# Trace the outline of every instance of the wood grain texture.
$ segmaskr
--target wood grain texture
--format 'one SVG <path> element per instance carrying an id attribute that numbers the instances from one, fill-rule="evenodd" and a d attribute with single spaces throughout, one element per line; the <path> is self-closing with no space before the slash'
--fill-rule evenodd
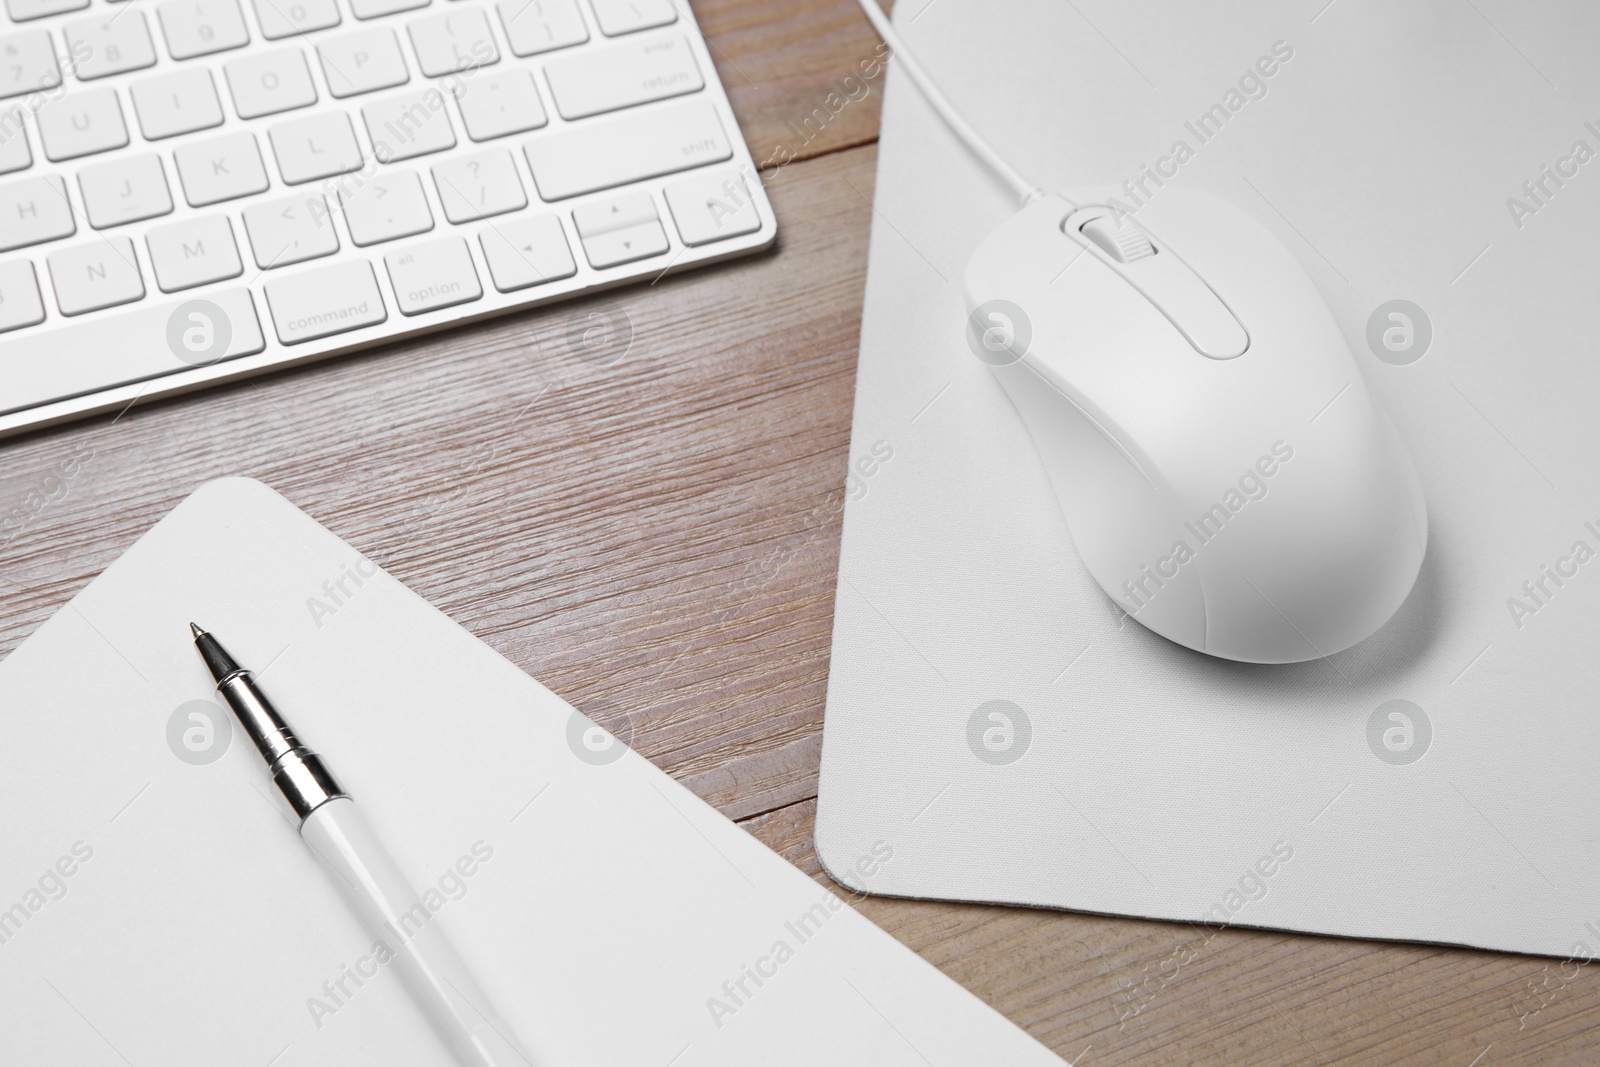
<path id="1" fill-rule="evenodd" d="M 883 83 L 882 67 L 874 62 L 884 49 L 854 0 L 699 0 L 693 5 L 758 168 L 763 169 L 873 142 L 877 135 Z"/>
<path id="2" fill-rule="evenodd" d="M 851 0 L 697 0 L 695 6 L 757 161 L 785 148 L 795 161 L 768 170 L 781 233 L 775 253 L 126 412 L 0 443 L 0 653 L 4 655 L 204 479 L 238 473 L 266 481 L 533 675 L 586 711 L 825 884 L 811 838 L 875 152 L 881 77 L 847 84 L 878 46 Z M 862 912 L 1060 1053 L 1086 1067 L 1102 1064 L 1586 1064 L 1600 1061 L 1599 969 L 1496 954 L 983 906 L 870 898 L 855 901 Z M 629 355 L 608 368 L 582 362 L 567 337 L 597 314 L 632 330 Z"/>
<path id="3" fill-rule="evenodd" d="M 1115 1064 L 1253 1064 L 1270 1065 L 1391 1064 L 1468 1065 L 1596 1062 L 1596 967 L 1501 954 L 979 905 L 861 897 L 824 874 L 813 847 L 814 800 L 745 821 L 750 832 L 1079 1067 Z"/>

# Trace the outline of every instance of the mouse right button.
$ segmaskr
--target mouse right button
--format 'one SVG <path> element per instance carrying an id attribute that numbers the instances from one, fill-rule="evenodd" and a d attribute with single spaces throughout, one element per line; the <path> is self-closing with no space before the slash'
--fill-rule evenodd
<path id="1" fill-rule="evenodd" d="M 1215 292 L 1184 262 L 1171 249 L 1158 246 L 1158 253 L 1145 259 L 1116 266 L 1184 335 L 1199 353 L 1213 359 L 1231 359 L 1244 354 L 1249 345 L 1249 337 L 1243 327 Z"/>

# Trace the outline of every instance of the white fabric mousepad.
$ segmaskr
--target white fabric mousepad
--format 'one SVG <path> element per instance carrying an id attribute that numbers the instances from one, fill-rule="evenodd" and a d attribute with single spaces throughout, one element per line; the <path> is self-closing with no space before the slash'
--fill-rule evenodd
<path id="1" fill-rule="evenodd" d="M 1294 666 L 1251 666 L 1212 659 L 1164 641 L 1125 616 L 1082 567 L 1030 439 L 991 372 L 967 349 L 961 279 L 967 256 L 1015 208 L 1005 189 L 966 152 L 892 67 L 879 163 L 823 751 L 817 838 L 821 858 L 841 883 L 892 895 L 999 902 L 1583 957 L 1600 951 L 1600 796 L 1586 787 L 1600 743 L 1600 487 L 1594 236 L 1600 229 L 1600 117 L 1576 101 L 1597 99 L 1600 74 L 1583 48 L 1600 30 L 1600 8 L 1574 3 L 1519 6 L 1520 15 L 1447 4 L 1220 5 L 946 1 L 896 5 L 897 24 L 956 106 L 1023 173 L 1048 188 L 1118 185 L 1159 233 L 1165 181 L 1225 197 L 1270 227 L 1313 277 L 1413 454 L 1427 497 L 1431 530 L 1426 562 L 1411 597 L 1384 630 L 1342 654 Z M 879 838 L 896 841 L 896 863 L 869 881 L 853 875 L 849 860 Z"/>

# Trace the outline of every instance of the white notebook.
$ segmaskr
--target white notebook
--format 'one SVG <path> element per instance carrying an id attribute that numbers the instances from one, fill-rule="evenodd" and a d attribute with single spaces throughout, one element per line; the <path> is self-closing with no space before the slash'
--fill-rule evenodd
<path id="1" fill-rule="evenodd" d="M 243 478 L 205 484 L 0 664 L 0 1004 L 0 1063 L 442 1064 L 450 1060 L 305 847 L 247 738 L 206 724 L 214 690 L 186 632 L 191 618 L 216 632 L 259 679 L 309 746 L 324 754 L 539 1065 L 1060 1064 L 1046 1049 L 499 656 L 265 486 Z M 896 843 L 885 839 L 861 857 L 860 872 L 892 868 Z"/>

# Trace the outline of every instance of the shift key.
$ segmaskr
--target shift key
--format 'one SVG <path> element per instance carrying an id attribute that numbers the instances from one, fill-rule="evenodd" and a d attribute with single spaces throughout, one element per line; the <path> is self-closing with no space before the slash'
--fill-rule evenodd
<path id="1" fill-rule="evenodd" d="M 325 267 L 303 271 L 266 282 L 265 293 L 278 338 L 286 346 L 385 322 L 388 316 L 370 264 L 364 260 L 353 260 Z"/>
<path id="2" fill-rule="evenodd" d="M 714 105 L 702 99 L 638 110 L 616 118 L 586 122 L 531 137 L 523 148 L 542 199 L 551 201 L 723 161 L 732 157 L 732 149 Z"/>

